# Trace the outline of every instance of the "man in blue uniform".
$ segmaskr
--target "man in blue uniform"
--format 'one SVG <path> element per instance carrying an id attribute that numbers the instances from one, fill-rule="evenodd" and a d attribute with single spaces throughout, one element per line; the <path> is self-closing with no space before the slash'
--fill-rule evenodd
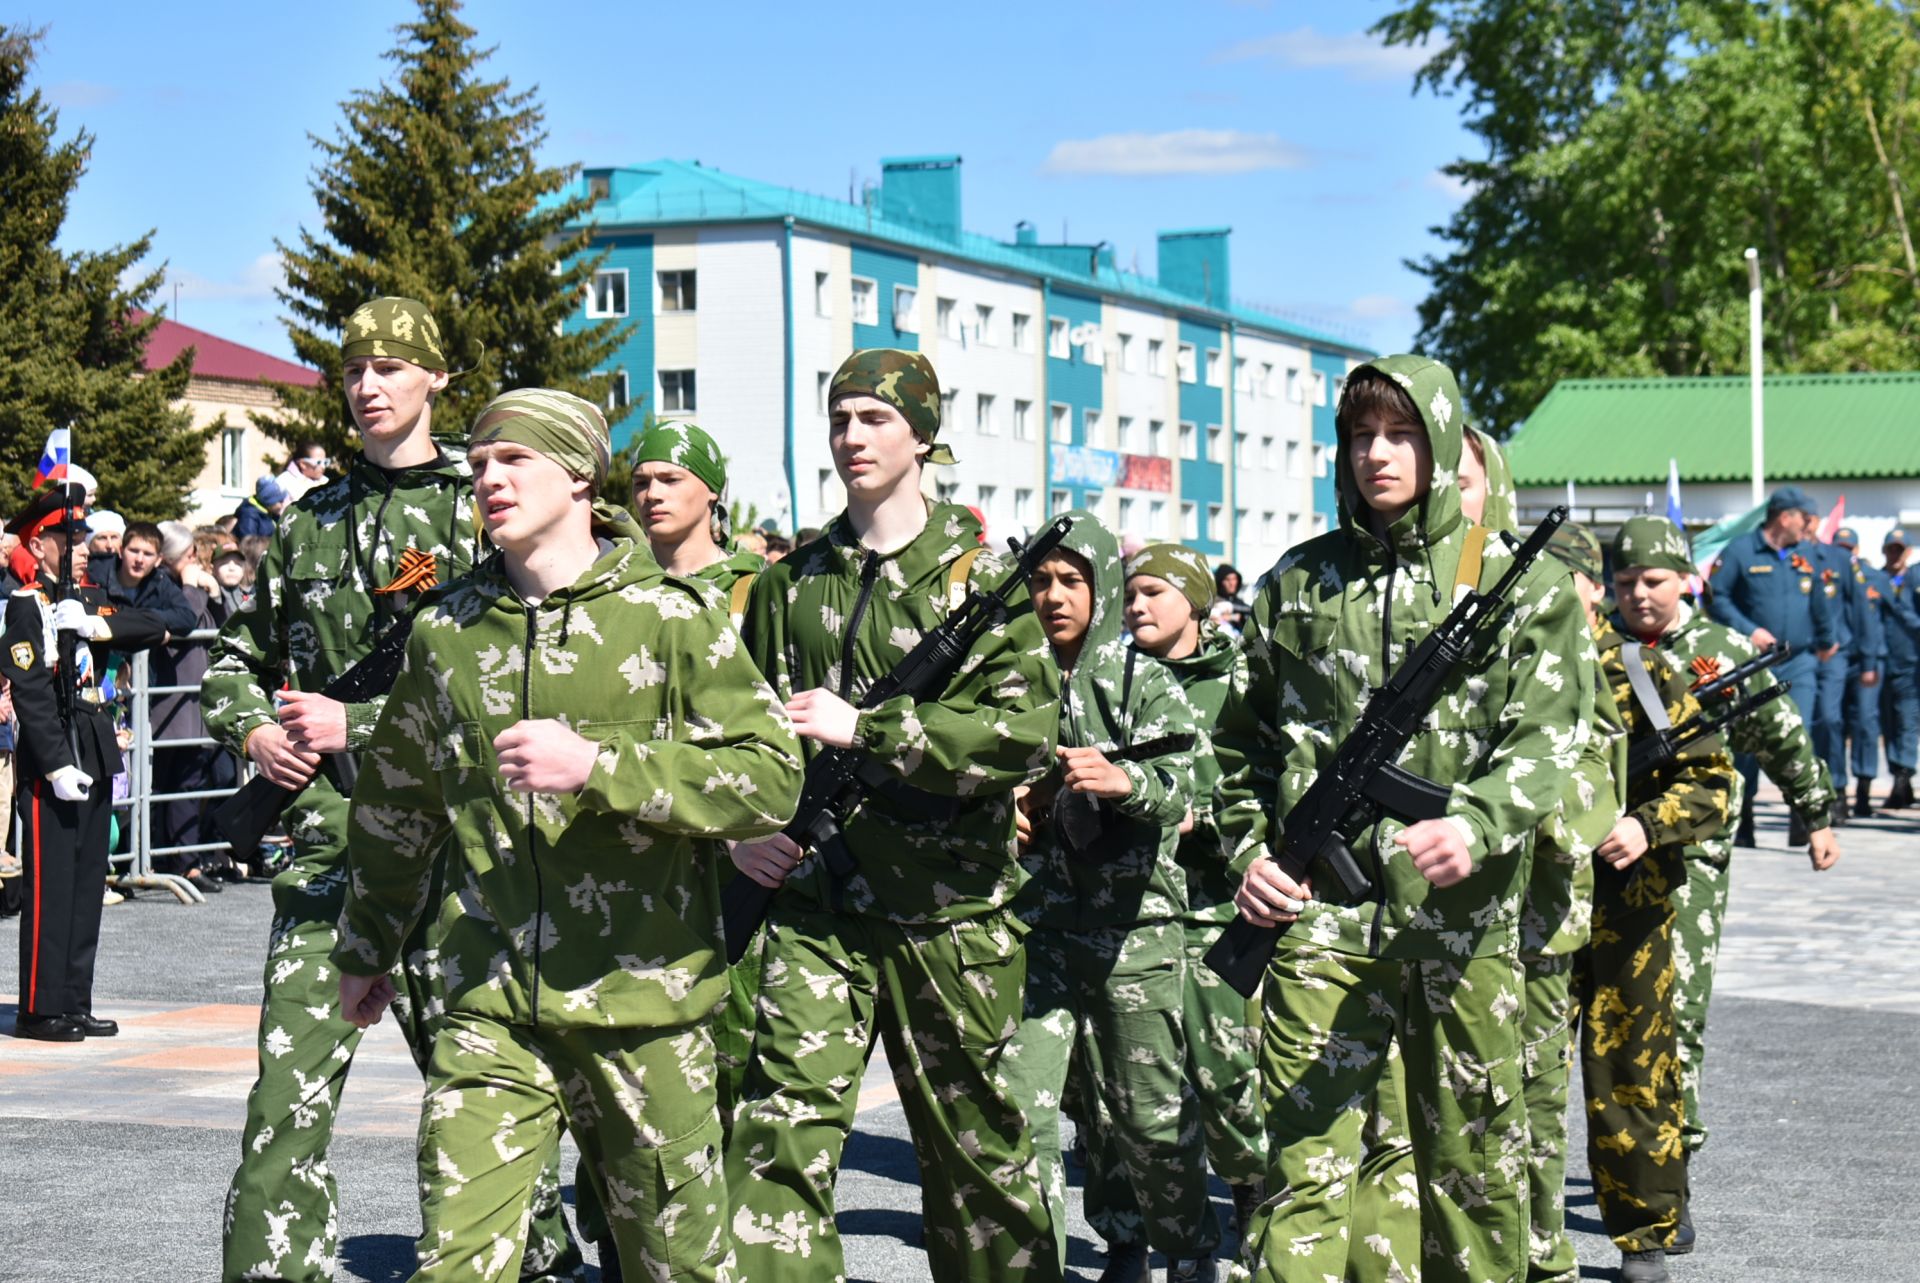
<path id="1" fill-rule="evenodd" d="M 1773 492 L 1763 527 L 1733 539 L 1721 553 L 1711 576 L 1710 616 L 1743 634 L 1760 649 L 1783 641 L 1794 653 L 1773 670 L 1779 679 L 1791 683 L 1791 694 L 1804 720 L 1813 725 L 1816 692 L 1823 663 L 1838 654 L 1838 630 L 1828 596 L 1815 588 L 1821 575 L 1805 542 L 1819 518 L 1811 497 L 1791 484 Z M 1736 837 L 1736 845 L 1753 846 L 1752 802 L 1757 788 L 1758 762 L 1751 755 L 1741 754 L 1736 759 L 1745 784 L 1745 802 Z M 1801 846 L 1808 838 L 1797 815 L 1790 818 L 1789 842 Z"/>
<path id="2" fill-rule="evenodd" d="M 1887 634 L 1899 626 L 1887 616 L 1887 588 L 1884 575 L 1858 558 L 1859 537 L 1851 527 L 1844 527 L 1835 533 L 1832 547 L 1848 556 L 1846 572 L 1852 591 L 1846 595 L 1853 639 L 1849 655 L 1849 673 L 1843 704 L 1843 732 L 1850 745 L 1847 757 L 1856 784 L 1852 814 L 1860 819 L 1872 816 L 1871 785 L 1879 770 L 1880 698 L 1887 662 Z M 1835 776 L 1837 789 L 1843 787 L 1843 777 Z M 1830 770 L 1841 763 L 1829 762 Z"/>
<path id="3" fill-rule="evenodd" d="M 1884 646 L 1876 612 L 1870 612 L 1863 580 L 1859 577 L 1852 544 L 1842 546 L 1842 531 L 1828 544 L 1808 534 L 1809 559 L 1817 571 L 1815 594 L 1825 598 L 1833 620 L 1838 653 L 1819 664 L 1813 727 L 1816 748 L 1827 765 L 1835 786 L 1833 825 L 1844 825 L 1848 817 L 1846 787 L 1849 759 L 1846 745 L 1856 709 L 1855 687 L 1862 682 L 1875 686 Z"/>
<path id="4" fill-rule="evenodd" d="M 1920 750 L 1920 595 L 1916 594 L 1920 579 L 1909 573 L 1907 533 L 1896 527 L 1883 540 L 1884 567 L 1863 566 L 1869 588 L 1877 593 L 1885 638 L 1886 659 L 1878 692 L 1880 726 L 1892 782 L 1886 804 L 1887 809 L 1903 809 L 1913 804 L 1913 777 Z"/>

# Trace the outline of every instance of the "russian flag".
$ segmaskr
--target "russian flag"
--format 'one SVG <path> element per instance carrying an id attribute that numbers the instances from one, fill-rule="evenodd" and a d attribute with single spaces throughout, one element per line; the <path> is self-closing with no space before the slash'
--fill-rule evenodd
<path id="1" fill-rule="evenodd" d="M 1669 457 L 1669 474 L 1666 495 L 1666 517 L 1684 532 L 1685 528 L 1681 499 L 1680 482 L 1677 466 L 1677 459 Z"/>
<path id="2" fill-rule="evenodd" d="M 34 485 L 38 486 L 50 481 L 67 479 L 70 455 L 70 429 L 58 428 L 51 431 L 44 447 Z"/>

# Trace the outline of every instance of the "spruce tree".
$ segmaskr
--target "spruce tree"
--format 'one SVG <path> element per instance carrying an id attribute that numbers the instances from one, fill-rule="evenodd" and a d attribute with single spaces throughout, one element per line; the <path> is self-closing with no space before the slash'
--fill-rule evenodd
<path id="1" fill-rule="evenodd" d="M 398 72 L 376 89 L 356 92 L 342 104 L 344 119 L 332 139 L 312 138 L 319 153 L 311 184 L 320 210 L 320 231 L 301 230 L 297 246 L 279 245 L 288 282 L 278 295 L 291 314 L 285 323 L 297 356 L 323 375 L 316 388 L 277 387 L 294 416 L 285 423 L 258 415 L 261 427 L 285 443 L 317 437 L 337 456 L 358 446 L 341 388 L 339 326 L 361 303 L 381 295 L 403 295 L 426 302 L 440 326 L 456 377 L 435 406 L 436 432 L 458 434 L 486 401 L 504 389 L 525 386 L 561 387 L 604 404 L 605 379 L 593 377 L 629 331 L 607 325 L 561 334 L 561 323 L 576 310 L 596 263 L 585 229 L 567 228 L 589 205 L 585 198 L 558 199 L 571 173 L 535 165 L 534 152 L 546 136 L 533 90 L 513 92 L 505 81 L 482 79 L 481 66 L 493 52 L 474 47 L 475 30 L 459 20 L 459 0 L 418 0 L 418 19 L 398 27 L 399 43 L 388 55 Z"/>
<path id="2" fill-rule="evenodd" d="M 164 369 L 147 371 L 142 357 L 159 319 L 152 306 L 163 274 L 159 268 L 124 286 L 126 275 L 149 253 L 151 236 L 100 252 L 62 252 L 55 245 L 73 191 L 85 172 L 93 139 L 83 130 L 60 142 L 57 113 L 27 84 L 41 33 L 0 25 L 0 190 L 7 194 L 0 202 L 0 516 L 12 517 L 30 501 L 38 461 L 49 431 L 64 425 L 73 431 L 72 459 L 100 479 L 99 503 L 134 519 L 167 519 L 184 513 L 187 492 L 203 466 L 206 445 L 224 421 L 195 429 L 190 412 L 174 406 L 190 380 L 193 352 L 185 351 Z"/>

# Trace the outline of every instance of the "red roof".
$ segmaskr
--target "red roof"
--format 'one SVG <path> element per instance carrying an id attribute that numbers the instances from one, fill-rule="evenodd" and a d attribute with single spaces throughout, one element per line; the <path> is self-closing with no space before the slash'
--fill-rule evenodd
<path id="1" fill-rule="evenodd" d="M 154 371 L 168 365 L 189 345 L 196 350 L 193 373 L 198 377 L 253 383 L 266 380 L 304 386 L 318 386 L 321 376 L 317 371 L 168 319 L 162 318 L 150 337 L 145 354 L 145 367 Z"/>

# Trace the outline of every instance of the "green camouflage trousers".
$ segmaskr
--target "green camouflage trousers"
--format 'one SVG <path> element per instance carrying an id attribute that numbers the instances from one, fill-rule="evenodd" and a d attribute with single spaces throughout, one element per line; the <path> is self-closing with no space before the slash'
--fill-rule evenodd
<path id="1" fill-rule="evenodd" d="M 1523 1267 L 1527 1138 L 1521 1048 L 1522 980 L 1513 956 L 1447 960 L 1374 959 L 1283 941 L 1264 982 L 1261 1075 L 1269 1147 L 1268 1200 L 1253 1217 L 1244 1254 L 1257 1279 L 1316 1283 L 1343 1277 L 1347 1267 L 1370 1105 L 1389 1078 L 1391 1044 L 1398 1039 L 1407 1103 L 1387 1106 L 1407 1121 L 1422 1235 L 1418 1276 L 1430 1283 L 1516 1278 Z M 1401 1262 L 1402 1274 L 1415 1278 L 1414 1263 Z M 1403 1181 L 1386 1192 L 1405 1198 Z M 1375 1254 L 1394 1250 L 1383 1241 Z"/>
<path id="2" fill-rule="evenodd" d="M 1686 1121 L 1682 1142 L 1689 1155 L 1703 1147 L 1708 1135 L 1700 1100 L 1708 1011 L 1716 970 L 1721 931 L 1729 896 L 1730 870 L 1724 862 L 1694 856 L 1694 848 L 1687 848 L 1685 886 L 1675 888 L 1674 899 L 1673 956 L 1677 982 L 1674 992 L 1674 1012 Z"/>
<path id="3" fill-rule="evenodd" d="M 1588 1126 L 1588 1157 L 1601 1216 L 1610 1236 L 1623 1252 L 1649 1251 L 1667 1245 L 1677 1224 L 1686 1181 L 1681 1137 L 1684 1115 L 1673 1014 L 1672 896 L 1686 875 L 1677 849 L 1656 846 L 1624 874 L 1597 865 L 1591 944 L 1578 955 L 1575 991 L 1581 1014 L 1581 1057 Z"/>
<path id="4" fill-rule="evenodd" d="M 855 1121 L 862 1078 L 875 1037 L 882 1038 L 918 1155 L 930 1276 L 936 1281 L 1032 1280 L 1051 1283 L 1063 1277 L 1025 1119 L 1002 1078 L 1002 1057 L 1020 1016 L 1026 961 L 1019 922 L 1006 911 L 955 924 L 910 927 L 863 916 L 828 912 L 786 895 L 776 899 L 768 927 L 753 1056 L 726 1153 L 726 1178 L 733 1204 L 732 1239 L 743 1281 L 838 1280 L 846 1273 L 834 1221 L 834 1183 L 846 1139 Z"/>
<path id="5" fill-rule="evenodd" d="M 326 1283 L 334 1276 L 338 1238 L 337 1186 L 327 1159 L 334 1118 L 362 1031 L 338 1017 L 338 975 L 330 961 L 346 891 L 344 855 L 336 835 L 345 832 L 346 802 L 330 789 L 314 788 L 286 814 L 296 845 L 296 861 L 273 882 L 274 917 L 266 960 L 258 1041 L 258 1075 L 249 1095 L 240 1164 L 231 1181 L 223 1213 L 223 1279 Z M 397 995 L 392 1013 L 415 1060 L 423 1068 L 443 1012 L 440 959 L 426 942 L 424 926 L 408 939 L 402 966 L 392 975 Z M 542 1177 L 540 1213 L 527 1255 L 527 1281 L 583 1279 L 585 1266 L 565 1226 L 556 1162 Z"/>
<path id="6" fill-rule="evenodd" d="M 1259 1009 L 1257 1000 L 1244 999 L 1203 963 L 1204 956 L 1224 931 L 1225 923 L 1185 924 L 1187 975 L 1184 1012 L 1188 1078 L 1199 1098 L 1208 1160 L 1214 1173 L 1231 1185 L 1254 1184 L 1264 1179 L 1267 1165 L 1267 1147 L 1258 1080 Z"/>
<path id="7" fill-rule="evenodd" d="M 414 1283 L 509 1279 L 520 1269 L 536 1189 L 557 1157 L 562 1129 L 573 1133 L 629 1279 L 723 1283 L 735 1277 L 726 1239 L 728 1195 L 721 1177 L 721 1130 L 714 1092 L 715 1066 L 711 1033 L 704 1025 L 663 1028 L 536 1029 L 463 1012 L 448 1015 L 428 1067 L 419 1156 L 423 1226 Z"/>
<path id="8" fill-rule="evenodd" d="M 1199 1101 L 1188 1080 L 1184 1021 L 1188 985 L 1184 931 L 1177 921 L 1154 926 L 1077 933 L 1038 928 L 1029 936 L 1025 1015 L 1001 1062 L 1006 1081 L 1030 1122 L 1058 1252 L 1065 1254 L 1067 1189 L 1061 1153 L 1060 1104 L 1070 1073 L 1076 1065 L 1081 1117 L 1088 1132 L 1085 1210 L 1090 1225 L 1110 1243 L 1142 1242 L 1174 1259 L 1208 1257 L 1219 1243 L 1219 1224 L 1207 1197 L 1205 1145 Z"/>

